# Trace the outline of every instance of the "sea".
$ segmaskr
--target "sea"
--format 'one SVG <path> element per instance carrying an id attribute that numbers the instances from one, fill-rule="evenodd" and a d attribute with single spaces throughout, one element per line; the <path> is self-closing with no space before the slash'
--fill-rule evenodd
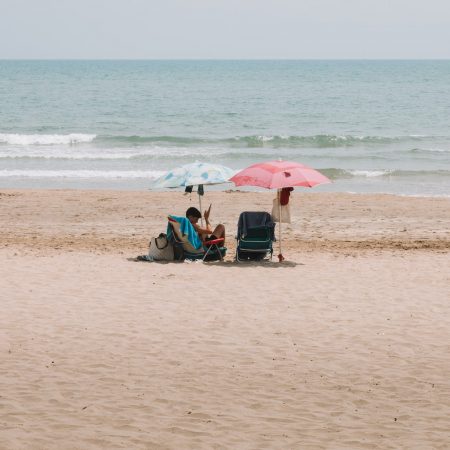
<path id="1" fill-rule="evenodd" d="M 238 170 L 257 162 L 280 159 L 300 162 L 325 173 L 334 183 L 315 187 L 309 192 L 390 193 L 411 196 L 450 196 L 450 61 L 298 60 L 179 60 L 141 60 L 137 61 L 87 60 L 1 60 L 0 65 L 0 188 L 150 189 L 153 181 L 168 170 L 194 161 L 213 162 Z M 229 189 L 234 186 L 223 184 L 215 189 Z"/>

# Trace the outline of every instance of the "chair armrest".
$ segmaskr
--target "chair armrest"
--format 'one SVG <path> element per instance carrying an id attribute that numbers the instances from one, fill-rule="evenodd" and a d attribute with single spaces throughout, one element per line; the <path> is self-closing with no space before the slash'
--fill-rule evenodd
<path id="1" fill-rule="evenodd" d="M 211 240 L 204 242 L 204 245 L 207 246 L 222 244 L 223 243 L 225 239 L 223 238 L 219 238 L 217 239 Z"/>

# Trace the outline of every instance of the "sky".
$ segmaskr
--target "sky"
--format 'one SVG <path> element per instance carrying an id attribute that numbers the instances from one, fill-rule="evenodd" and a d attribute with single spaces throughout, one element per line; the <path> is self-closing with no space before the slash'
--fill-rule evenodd
<path id="1" fill-rule="evenodd" d="M 190 0 L 0 0 L 0 59 L 420 59 L 450 58 L 450 0 Z"/>

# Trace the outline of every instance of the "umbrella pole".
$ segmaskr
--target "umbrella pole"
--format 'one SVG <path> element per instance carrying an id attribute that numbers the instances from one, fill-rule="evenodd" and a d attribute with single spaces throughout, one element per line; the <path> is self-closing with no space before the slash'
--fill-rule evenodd
<path id="1" fill-rule="evenodd" d="M 282 227 L 281 222 L 282 224 L 281 209 L 281 191 L 282 190 L 278 189 L 277 194 L 278 203 L 279 215 L 279 252 L 278 259 L 279 257 L 279 262 L 283 262 L 284 258 L 282 254 L 282 247 L 281 243 L 282 239 Z"/>
<path id="2" fill-rule="evenodd" d="M 198 194 L 199 200 L 199 205 L 201 216 L 201 225 L 203 228 L 203 216 L 202 207 L 201 196 L 202 195 Z"/>

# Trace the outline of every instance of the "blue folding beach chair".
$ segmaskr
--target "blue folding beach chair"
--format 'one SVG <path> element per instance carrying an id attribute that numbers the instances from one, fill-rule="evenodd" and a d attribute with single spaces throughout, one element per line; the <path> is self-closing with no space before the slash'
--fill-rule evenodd
<path id="1" fill-rule="evenodd" d="M 226 254 L 227 248 L 223 246 L 224 238 L 216 239 L 203 243 L 192 225 L 188 219 L 184 217 L 172 216 L 168 216 L 168 221 L 167 234 L 169 241 L 174 245 L 174 252 L 176 259 L 181 260 L 187 259 L 192 260 L 215 261 L 222 260 Z"/>
<path id="2" fill-rule="evenodd" d="M 236 255 L 236 261 L 251 260 L 262 260 L 269 254 L 271 260 L 273 253 L 273 243 L 275 240 L 275 225 L 270 214 L 266 212 L 247 212 L 240 213 L 238 224 Z"/>

